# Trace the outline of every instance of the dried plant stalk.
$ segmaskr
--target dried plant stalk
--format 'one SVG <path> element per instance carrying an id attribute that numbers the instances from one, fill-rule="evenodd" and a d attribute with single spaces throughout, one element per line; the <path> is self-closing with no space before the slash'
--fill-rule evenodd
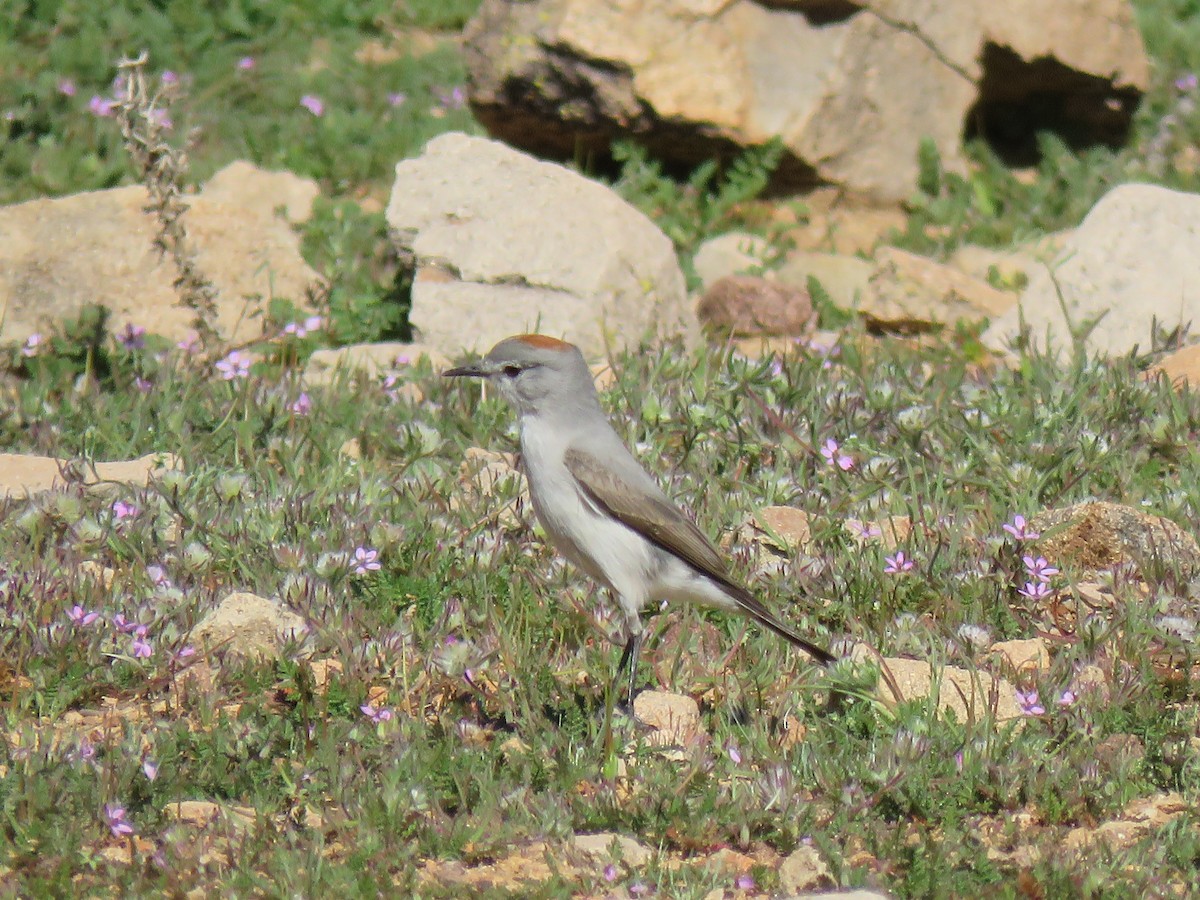
<path id="1" fill-rule="evenodd" d="M 157 219 L 158 231 L 154 243 L 161 253 L 171 258 L 177 271 L 173 284 L 181 304 L 195 312 L 194 326 L 205 348 L 221 340 L 216 324 L 216 308 L 217 288 L 201 271 L 190 248 L 184 218 L 188 205 L 183 199 L 183 189 L 188 163 L 186 150 L 173 147 L 166 139 L 168 110 L 175 93 L 174 85 L 164 83 L 152 93 L 147 87 L 145 73 L 149 55 L 144 52 L 135 59 L 122 59 L 118 65 L 123 85 L 122 95 L 116 107 L 125 147 L 139 172 L 150 198 L 145 210 Z"/>

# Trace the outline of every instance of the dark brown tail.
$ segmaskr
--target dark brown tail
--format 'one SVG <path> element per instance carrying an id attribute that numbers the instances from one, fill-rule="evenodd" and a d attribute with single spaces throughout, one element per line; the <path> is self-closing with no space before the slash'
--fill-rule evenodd
<path id="1" fill-rule="evenodd" d="M 829 666 L 837 659 L 827 651 L 802 638 L 782 623 L 759 601 L 745 589 L 730 592 L 745 613 L 767 628 L 771 630 L 802 650 L 824 666 Z"/>

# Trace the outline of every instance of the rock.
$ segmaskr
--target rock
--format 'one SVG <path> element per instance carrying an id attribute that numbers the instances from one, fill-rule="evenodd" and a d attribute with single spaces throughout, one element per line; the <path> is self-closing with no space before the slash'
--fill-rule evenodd
<path id="1" fill-rule="evenodd" d="M 635 697 L 633 706 L 636 719 L 653 729 L 647 742 L 653 746 L 687 746 L 700 732 L 700 717 L 698 704 L 690 697 L 661 691 L 644 690 Z"/>
<path id="2" fill-rule="evenodd" d="M 221 817 L 240 830 L 255 824 L 257 814 L 253 808 L 244 806 L 224 807 L 212 801 L 194 800 L 186 800 L 167 804 L 162 810 L 165 818 L 198 827 L 203 827 L 216 823 Z"/>
<path id="3" fill-rule="evenodd" d="M 286 220 L 293 224 L 306 223 L 311 217 L 314 203 L 321 191 L 315 180 L 298 176 L 289 171 L 271 171 L 262 169 L 251 162 L 235 161 L 213 175 L 205 185 L 201 194 L 209 201 L 248 209 L 263 217 L 273 216 L 281 207 Z"/>
<path id="4" fill-rule="evenodd" d="M 720 279 L 705 292 L 697 307 L 697 314 L 706 329 L 721 335 L 800 335 L 813 324 L 813 305 L 806 289 L 774 283 L 760 276 L 728 276 Z"/>
<path id="5" fill-rule="evenodd" d="M 763 267 L 771 251 L 770 245 L 764 238 L 742 232 L 729 232 L 710 239 L 701 244 L 693 256 L 693 267 L 700 280 L 702 289 L 706 290 L 722 278 L 735 275 L 752 274 Z"/>
<path id="6" fill-rule="evenodd" d="M 881 521 L 863 521 L 854 519 L 846 520 L 843 527 L 856 544 L 880 543 L 886 550 L 893 551 L 909 539 L 913 530 L 910 516 L 895 515 Z"/>
<path id="7" fill-rule="evenodd" d="M 416 260 L 410 320 L 426 343 L 453 357 L 465 350 L 483 351 L 516 332 L 535 330 L 575 342 L 590 360 L 605 357 L 610 348 L 636 347 L 644 337 L 683 335 L 695 341 L 699 326 L 688 303 L 684 281 L 671 241 L 645 216 L 606 187 L 555 164 L 541 162 L 496 142 L 451 132 L 431 140 L 419 158 L 399 162 L 386 216 L 401 254 Z"/>
<path id="8" fill-rule="evenodd" d="M 612 832 L 604 832 L 592 834 L 576 834 L 570 838 L 570 847 L 587 857 L 594 863 L 604 864 L 613 861 L 619 861 L 634 869 L 648 865 L 654 859 L 654 852 L 632 838 Z"/>
<path id="9" fill-rule="evenodd" d="M 1177 388 L 1187 387 L 1200 390 L 1200 344 L 1194 344 L 1180 349 L 1166 356 L 1145 372 L 1144 377 L 1150 380 L 1160 375 L 1164 376 Z"/>
<path id="10" fill-rule="evenodd" d="M 1200 195 L 1179 192 L 1148 184 L 1125 184 L 1110 190 L 1092 209 L 1066 243 L 1050 270 L 1036 269 L 1017 306 L 998 319 L 984 335 L 985 345 L 1003 350 L 1018 339 L 1023 320 L 1027 328 L 1030 347 L 1040 350 L 1073 348 L 1071 328 L 1084 331 L 1083 347 L 1088 353 L 1121 356 L 1139 348 L 1144 352 L 1151 348 L 1151 321 L 1168 330 L 1200 320 L 1200 281 L 1195 278 L 1195 260 L 1200 257 Z M 1139 222 L 1139 228 L 1130 230 L 1129 222 Z"/>
<path id="11" fill-rule="evenodd" d="M 890 706 L 904 701 L 936 696 L 939 711 L 953 710 L 958 723 L 975 722 L 994 714 L 994 722 L 1000 723 L 1021 717 L 1022 713 L 1017 702 L 1016 689 L 1010 682 L 981 671 L 975 671 L 949 666 L 934 668 L 926 661 L 897 658 L 878 659 L 859 644 L 852 653 L 852 660 L 870 662 L 881 669 L 881 678 L 875 692 L 882 702 Z"/>
<path id="12" fill-rule="evenodd" d="M 800 845 L 784 859 L 778 871 L 781 886 L 783 890 L 792 894 L 832 884 L 832 874 L 827 864 L 813 846 Z"/>
<path id="13" fill-rule="evenodd" d="M 58 321 L 77 316 L 84 305 L 97 303 L 113 311 L 110 327 L 116 333 L 131 323 L 176 340 L 190 332 L 196 314 L 181 305 L 173 285 L 176 267 L 153 246 L 158 225 L 144 209 L 149 199 L 143 186 L 129 186 L 57 198 L 34 200 L 0 209 L 0 309 L 8 309 L 0 329 L 0 341 L 20 341 Z M 304 212 L 294 175 L 264 172 L 242 163 L 218 173 L 199 194 L 184 198 L 190 207 L 183 220 L 199 271 L 219 288 L 217 324 L 227 338 L 252 338 L 245 311 L 261 304 L 249 298 L 284 297 L 302 305 L 311 286 L 321 281 L 300 255 L 300 237 L 273 210 L 281 202 Z"/>
<path id="14" fill-rule="evenodd" d="M 805 217 L 796 227 L 787 230 L 786 238 L 794 243 L 798 252 L 819 252 L 855 258 L 858 254 L 872 256 L 880 244 L 886 242 L 895 234 L 904 233 L 908 223 L 908 215 L 899 203 L 878 204 L 864 203 L 861 198 L 850 196 L 843 189 L 832 186 L 817 187 L 804 195 Z"/>
<path id="15" fill-rule="evenodd" d="M 1002 287 L 1006 290 L 1023 288 L 1038 270 L 1044 270 L 1060 252 L 1073 231 L 1061 231 L 1042 236 L 1025 244 L 1009 249 L 999 249 L 967 244 L 962 245 L 953 252 L 947 261 L 949 265 L 977 279 L 988 281 L 997 276 L 1003 283 Z"/>
<path id="16" fill-rule="evenodd" d="M 1148 567 L 1154 572 L 1160 565 L 1179 573 L 1186 581 L 1200 574 L 1200 549 L 1194 537 L 1173 521 L 1135 508 L 1107 502 L 1091 501 L 1039 513 L 1029 521 L 1029 529 L 1042 535 L 1035 543 L 1037 550 L 1055 565 L 1072 567 L 1087 577 L 1125 563 L 1131 563 L 1143 571 Z"/>
<path id="17" fill-rule="evenodd" d="M 1018 675 L 1030 672 L 1037 673 L 1048 671 L 1050 664 L 1050 656 L 1045 641 L 1040 638 L 1022 640 L 997 641 L 990 649 L 989 654 Z"/>
<path id="18" fill-rule="evenodd" d="M 527 508 L 531 503 L 525 476 L 516 466 L 516 459 L 513 455 L 475 447 L 466 449 L 464 460 L 459 468 L 458 484 L 461 488 L 450 497 L 450 508 L 455 511 L 465 508 L 481 519 L 496 516 L 500 524 L 511 530 L 520 530 L 523 526 L 517 508 Z M 502 504 L 500 498 L 516 494 L 513 498 Z"/>
<path id="19" fill-rule="evenodd" d="M 450 360 L 436 349 L 420 343 L 379 342 L 344 346 L 338 348 L 317 350 L 308 358 L 303 375 L 304 381 L 310 385 L 326 385 L 332 383 L 340 372 L 362 372 L 371 377 L 381 377 L 390 374 L 407 374 L 420 358 L 427 357 L 435 373 L 451 366 Z"/>
<path id="20" fill-rule="evenodd" d="M 98 462 L 89 466 L 81 461 L 25 454 L 1 453 L 0 458 L 0 498 L 20 497 L 63 488 L 69 481 L 63 477 L 63 472 L 72 473 L 69 480 L 81 482 L 92 490 L 108 489 L 118 484 L 146 485 L 167 471 L 181 467 L 177 458 L 168 453 L 153 453 L 130 461 Z"/>
<path id="21" fill-rule="evenodd" d="M 811 549 L 812 541 L 810 517 L 806 511 L 786 506 L 768 506 L 755 513 L 750 523 L 752 539 L 761 544 L 785 553 L 806 552 Z"/>
<path id="22" fill-rule="evenodd" d="M 1149 65 L 1130 5 L 1122 0 L 1077 0 L 1047 16 L 1032 0 L 970 1 L 942 9 L 914 0 L 886 4 L 752 2 L 748 0 L 629 0 L 618 5 L 601 0 L 485 0 L 463 33 L 471 109 L 492 135 L 533 152 L 565 158 L 603 157 L 616 137 L 634 136 L 660 157 L 685 166 L 779 139 L 785 151 L 776 179 L 784 185 L 830 184 L 878 199 L 907 201 L 917 184 L 921 140 L 931 138 L 946 169 L 965 170 L 961 142 L 965 126 L 992 139 L 1006 157 L 1019 161 L 1036 157 L 1036 132 L 1055 128 L 1074 145 L 1124 140 L 1137 102 L 1149 84 Z"/>
<path id="23" fill-rule="evenodd" d="M 853 256 L 826 253 L 798 252 L 790 255 L 775 274 L 780 283 L 808 288 L 809 278 L 814 278 L 836 306 L 843 309 L 853 309 L 867 293 L 874 266 L 866 260 Z"/>
<path id="24" fill-rule="evenodd" d="M 1069 852 L 1080 852 L 1101 844 L 1108 852 L 1115 852 L 1129 847 L 1146 837 L 1152 832 L 1163 827 L 1191 809 L 1191 805 L 1174 791 L 1136 799 L 1128 804 L 1120 819 L 1105 822 L 1095 828 L 1087 827 L 1072 828 L 1063 838 L 1062 847 Z"/>
<path id="25" fill-rule="evenodd" d="M 276 601 L 245 592 L 235 592 L 227 596 L 194 627 L 190 639 L 206 652 L 235 658 L 266 659 L 277 659 L 285 645 L 292 641 L 304 638 L 309 630 L 308 623 L 300 616 Z"/>
<path id="26" fill-rule="evenodd" d="M 1001 315 L 1017 302 L 1016 296 L 993 288 L 986 282 L 929 259 L 888 246 L 879 251 L 868 286 L 856 308 L 871 328 L 906 333 L 922 332 L 961 321 L 973 322 Z"/>

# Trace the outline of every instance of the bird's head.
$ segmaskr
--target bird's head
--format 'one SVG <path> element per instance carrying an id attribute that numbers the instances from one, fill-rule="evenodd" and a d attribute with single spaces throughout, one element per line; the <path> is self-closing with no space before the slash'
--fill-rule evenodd
<path id="1" fill-rule="evenodd" d="M 448 377 L 482 377 L 495 384 L 502 396 L 514 406 L 520 416 L 537 415 L 563 416 L 566 422 L 578 411 L 598 408 L 596 392 L 591 374 L 579 348 L 570 343 L 541 334 L 523 334 L 502 340 L 477 362 L 453 368 L 441 373 Z"/>

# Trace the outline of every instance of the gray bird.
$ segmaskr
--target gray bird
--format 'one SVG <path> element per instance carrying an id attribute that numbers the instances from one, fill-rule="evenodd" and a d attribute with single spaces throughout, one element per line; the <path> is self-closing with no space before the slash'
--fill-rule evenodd
<path id="1" fill-rule="evenodd" d="M 640 612 L 649 602 L 665 600 L 697 603 L 745 613 L 827 666 L 835 658 L 784 625 L 743 586 L 734 581 L 725 562 L 706 535 L 681 513 L 625 447 L 601 409 L 591 373 L 577 346 L 537 333 L 503 339 L 480 361 L 448 370 L 443 376 L 487 378 L 517 411 L 522 455 L 535 513 L 554 545 L 563 555 L 614 593 L 626 618 L 627 639 L 618 669 L 629 665 L 629 701 L 633 698 L 638 659 L 644 635 Z"/>

